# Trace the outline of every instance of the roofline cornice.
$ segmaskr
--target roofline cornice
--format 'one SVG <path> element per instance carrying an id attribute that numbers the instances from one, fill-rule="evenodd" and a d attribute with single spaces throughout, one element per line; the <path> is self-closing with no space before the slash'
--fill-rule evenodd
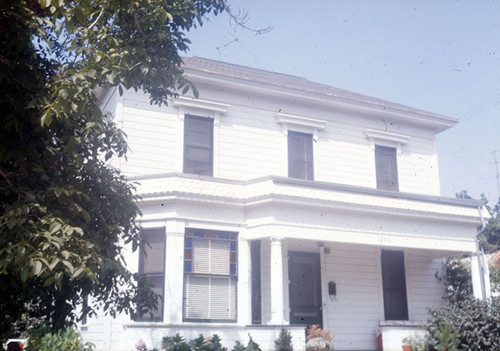
<path id="1" fill-rule="evenodd" d="M 246 92 L 250 91 L 265 96 L 273 96 L 279 98 L 287 98 L 304 100 L 322 106 L 333 106 L 339 109 L 351 112 L 355 112 L 366 116 L 391 118 L 409 123 L 428 127 L 438 132 L 444 131 L 459 122 L 457 119 L 421 110 L 411 108 L 381 100 L 376 102 L 370 101 L 363 101 L 360 99 L 351 99 L 331 94 L 323 94 L 316 92 L 307 91 L 278 84 L 260 82 L 210 71 L 203 70 L 190 67 L 185 67 L 185 75 L 196 84 L 196 80 L 206 83 L 212 83 L 222 87 L 234 89 L 236 88 Z"/>

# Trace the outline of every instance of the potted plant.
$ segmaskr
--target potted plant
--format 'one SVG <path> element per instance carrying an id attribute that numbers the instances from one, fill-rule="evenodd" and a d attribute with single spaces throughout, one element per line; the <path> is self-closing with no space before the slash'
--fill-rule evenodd
<path id="1" fill-rule="evenodd" d="M 321 329 L 319 325 L 312 325 L 307 329 L 306 346 L 306 351 L 327 351 L 332 350 L 336 347 L 333 342 L 333 338 L 331 332 Z"/>
<path id="2" fill-rule="evenodd" d="M 402 347 L 403 351 L 412 351 L 412 338 L 410 337 L 406 337 L 402 339 L 403 343 Z"/>

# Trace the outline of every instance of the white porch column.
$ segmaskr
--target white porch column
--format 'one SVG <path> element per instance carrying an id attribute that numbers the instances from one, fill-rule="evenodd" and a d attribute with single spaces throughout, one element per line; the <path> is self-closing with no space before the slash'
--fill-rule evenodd
<path id="1" fill-rule="evenodd" d="M 472 253 L 471 258 L 471 270 L 472 288 L 474 297 L 483 300 L 491 298 L 491 290 L 489 276 L 489 270 L 484 258 L 484 256 L 480 253 Z"/>
<path id="2" fill-rule="evenodd" d="M 238 286 L 237 284 L 238 293 L 237 298 L 238 324 L 244 325 L 248 325 L 252 324 L 252 311 L 251 304 L 252 306 L 251 274 L 251 261 L 250 244 L 248 240 L 240 237 L 239 239 L 238 256 Z"/>
<path id="3" fill-rule="evenodd" d="M 284 283 L 283 266 L 282 237 L 272 237 L 271 240 L 270 265 L 270 281 L 271 309 L 271 319 L 268 324 L 279 325 L 287 324 L 284 318 Z"/>
<path id="4" fill-rule="evenodd" d="M 182 221 L 168 221 L 166 224 L 166 251 L 165 274 L 164 323 L 182 323 L 184 268 L 184 243 L 185 223 Z"/>

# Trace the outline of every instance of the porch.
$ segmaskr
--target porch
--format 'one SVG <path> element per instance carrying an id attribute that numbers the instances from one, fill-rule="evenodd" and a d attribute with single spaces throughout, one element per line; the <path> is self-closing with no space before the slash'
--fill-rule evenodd
<path id="1" fill-rule="evenodd" d="M 242 182 L 204 179 L 175 174 L 143 181 L 140 194 L 144 197 L 142 227 L 164 231 L 164 301 L 161 313 L 162 323 L 132 322 L 127 318 L 112 324 L 110 335 L 117 347 L 103 349 L 127 350 L 133 339 L 148 337 L 154 346 L 162 337 L 179 333 L 188 339 L 201 333 L 205 335 L 217 334 L 222 337 L 224 346 L 231 348 L 236 340 L 246 344 L 249 333 L 261 346 L 263 351 L 274 350 L 274 342 L 283 324 L 292 332 L 294 351 L 302 351 L 305 347 L 304 327 L 309 324 L 319 324 L 336 335 L 336 350 L 377 350 L 377 328 L 386 321 L 402 320 L 416 324 L 427 320 L 427 307 L 437 307 L 443 303 L 444 284 L 438 279 L 444 258 L 459 254 L 472 254 L 474 291 L 477 297 L 482 296 L 480 267 L 476 252 L 475 235 L 482 211 L 477 209 L 481 203 L 391 192 L 275 177 Z M 227 317 L 217 320 L 185 314 L 207 312 L 202 302 L 197 301 L 200 310 L 186 311 L 186 286 L 189 277 L 200 273 L 187 268 L 186 263 L 196 257 L 195 248 L 186 243 L 190 232 L 193 238 L 200 233 L 199 243 L 222 239 L 220 232 L 231 233 L 231 241 L 221 246 L 225 259 L 223 277 L 231 294 Z M 139 267 L 138 256 L 130 256 L 128 261 L 132 267 Z M 400 350 L 399 346 L 386 343 L 385 351 Z M 404 335 L 390 332 L 396 345 Z M 406 326 L 397 330 L 411 333 L 415 328 Z"/>

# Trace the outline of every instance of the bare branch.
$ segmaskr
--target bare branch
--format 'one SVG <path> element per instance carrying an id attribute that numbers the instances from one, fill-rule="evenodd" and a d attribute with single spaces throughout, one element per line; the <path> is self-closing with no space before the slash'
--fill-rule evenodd
<path id="1" fill-rule="evenodd" d="M 239 11 L 237 14 L 233 13 L 230 7 L 227 2 L 224 2 L 224 7 L 226 12 L 230 17 L 230 18 L 234 20 L 236 24 L 237 25 L 245 29 L 256 33 L 256 35 L 266 34 L 266 33 L 270 32 L 273 28 L 270 26 L 263 28 L 258 29 L 247 26 L 246 23 L 248 20 L 248 12 L 242 13 Z"/>
<path id="2" fill-rule="evenodd" d="M 95 20 L 95 21 L 90 24 L 87 28 L 87 29 L 91 29 L 92 27 L 96 25 L 101 16 L 103 15 L 105 7 L 103 3 L 103 6 L 102 6 L 99 14 Z"/>

